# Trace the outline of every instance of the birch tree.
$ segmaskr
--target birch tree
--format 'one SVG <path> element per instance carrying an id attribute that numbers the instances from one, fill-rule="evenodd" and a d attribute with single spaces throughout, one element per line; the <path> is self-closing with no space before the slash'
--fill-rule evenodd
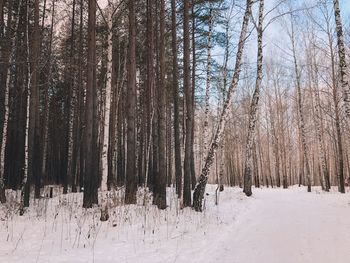
<path id="1" fill-rule="evenodd" d="M 333 0 L 336 29 L 337 36 L 338 50 L 339 61 L 340 75 L 340 83 L 342 88 L 344 104 L 346 113 L 348 118 L 350 118 L 350 91 L 348 75 L 346 57 L 345 49 L 344 38 L 342 23 L 340 11 L 339 0 Z"/>
<path id="2" fill-rule="evenodd" d="M 110 120 L 111 104 L 112 82 L 112 68 L 113 46 L 113 41 L 112 43 L 113 35 L 113 15 L 116 10 L 112 1 L 113 0 L 108 0 L 107 11 L 107 17 L 101 10 L 101 13 L 106 23 L 107 27 L 107 63 L 106 84 L 105 97 L 104 99 L 105 103 L 104 110 L 103 133 L 103 144 L 101 161 L 102 169 L 102 179 L 101 184 L 102 198 L 101 221 L 105 221 L 109 219 L 108 208 L 108 156 L 109 148 L 108 150 L 109 143 L 110 133 Z"/>
<path id="3" fill-rule="evenodd" d="M 247 137 L 245 155 L 244 180 L 244 187 L 243 192 L 248 196 L 252 196 L 252 171 L 253 155 L 252 157 L 254 139 L 255 133 L 255 129 L 257 120 L 257 116 L 258 106 L 260 94 L 260 90 L 263 74 L 262 70 L 263 64 L 263 43 L 262 45 L 263 37 L 263 28 L 264 6 L 264 0 L 260 0 L 259 11 L 259 21 L 257 26 L 258 40 L 257 68 L 257 75 L 254 94 L 251 102 L 249 118 L 248 134 Z"/>
<path id="4" fill-rule="evenodd" d="M 299 126 L 301 137 L 301 143 L 306 172 L 307 187 L 307 191 L 311 193 L 311 173 L 309 155 L 309 149 L 306 140 L 306 134 L 305 121 L 303 109 L 303 102 L 301 88 L 301 75 L 297 59 L 294 28 L 293 19 L 293 15 L 291 15 L 291 31 L 289 35 L 290 39 L 291 39 L 293 60 L 296 86 L 297 90 L 297 102 L 299 117 L 299 121 L 300 126 Z"/>
<path id="5" fill-rule="evenodd" d="M 238 48 L 236 56 L 235 69 L 232 81 L 229 87 L 226 98 L 219 120 L 214 136 L 214 138 L 209 148 L 208 154 L 200 176 L 196 185 L 193 195 L 193 206 L 196 211 L 202 211 L 202 203 L 204 196 L 205 189 L 208 179 L 208 175 L 211 167 L 213 163 L 215 154 L 220 144 L 222 135 L 227 119 L 229 106 L 231 105 L 232 100 L 232 96 L 235 91 L 237 87 L 240 75 L 242 58 L 247 35 L 249 20 L 251 13 L 251 8 L 254 1 L 248 0 L 246 2 L 246 7 L 243 19 L 241 31 L 238 44 Z"/>
<path id="6" fill-rule="evenodd" d="M 209 15 L 208 27 L 207 52 L 207 66 L 206 79 L 205 100 L 204 104 L 205 104 L 204 120 L 203 135 L 203 155 L 206 156 L 207 152 L 209 137 L 209 113 L 210 107 L 209 103 L 210 95 L 211 73 L 212 60 L 211 56 L 212 44 L 212 30 L 213 24 L 212 9 L 210 6 Z M 204 160 L 205 162 L 205 157 Z"/>
<path id="7" fill-rule="evenodd" d="M 24 215 L 25 211 L 25 207 L 26 207 L 30 204 L 26 205 L 25 202 L 25 191 L 29 192 L 30 191 L 25 188 L 30 188 L 28 182 L 28 178 L 29 156 L 29 128 L 30 110 L 31 90 L 30 86 L 31 82 L 30 58 L 29 60 L 30 55 L 29 40 L 29 26 L 27 22 L 26 31 L 26 37 L 27 57 L 27 61 L 26 61 L 28 69 L 27 84 L 26 112 L 25 134 L 24 153 L 24 159 L 23 172 L 24 170 L 23 176 L 20 187 L 21 191 L 20 200 L 19 210 L 19 214 L 20 216 Z M 26 16 L 28 19 L 29 13 L 29 8 L 27 4 L 26 6 Z"/>
<path id="8" fill-rule="evenodd" d="M 313 18 L 313 21 L 318 27 L 321 31 L 325 33 L 326 39 L 326 51 L 329 55 L 330 65 L 328 69 L 330 77 L 330 83 L 326 82 L 328 87 L 331 89 L 331 98 L 334 108 L 334 115 L 335 133 L 334 140 L 336 145 L 335 150 L 336 157 L 337 161 L 335 163 L 335 171 L 337 175 L 338 187 L 340 192 L 344 193 L 345 191 L 344 179 L 345 169 L 344 150 L 341 123 L 341 110 L 339 96 L 339 84 L 337 80 L 336 57 L 336 52 L 334 44 L 334 39 L 332 26 L 331 19 L 332 21 L 331 14 L 326 1 L 324 1 L 320 7 L 320 9 L 324 23 L 321 24 Z M 319 95 L 316 94 L 317 101 L 320 101 Z M 330 185 L 329 178 L 325 181 Z M 316 61 L 315 63 L 315 69 L 317 69 Z"/>
<path id="9" fill-rule="evenodd" d="M 75 82 L 74 65 L 73 67 L 74 59 L 73 54 L 74 50 L 75 32 L 75 16 L 76 0 L 73 0 L 72 5 L 72 15 L 71 28 L 70 59 L 70 69 L 73 75 L 69 81 L 70 85 L 70 99 L 69 108 L 68 131 L 68 136 L 67 159 L 67 169 L 64 184 L 63 194 L 67 194 L 68 189 L 68 185 L 71 181 L 73 168 L 73 157 L 74 139 L 73 134 L 75 110 L 76 110 L 76 91 Z"/>
<path id="10" fill-rule="evenodd" d="M 176 7 L 176 0 L 171 0 L 172 20 L 172 52 L 173 60 L 172 76 L 173 94 L 174 116 L 174 135 L 175 167 L 176 189 L 176 193 L 181 200 L 182 192 L 182 170 L 181 151 L 181 147 L 179 115 L 179 99 L 178 62 L 177 36 L 177 30 Z"/>

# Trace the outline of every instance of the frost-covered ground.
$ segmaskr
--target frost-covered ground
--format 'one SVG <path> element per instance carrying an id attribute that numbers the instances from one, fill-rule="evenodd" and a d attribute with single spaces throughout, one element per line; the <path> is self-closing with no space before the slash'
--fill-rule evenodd
<path id="1" fill-rule="evenodd" d="M 312 193 L 306 193 L 304 188 L 293 187 L 287 190 L 279 189 L 255 189 L 253 197 L 247 199 L 238 188 L 226 188 L 220 196 L 219 205 L 215 207 L 215 186 L 209 186 L 205 212 L 197 213 L 189 209 L 180 209 L 175 200 L 173 190 L 169 190 L 169 209 L 161 211 L 150 205 L 141 205 L 145 198 L 141 191 L 139 198 L 140 205 L 120 206 L 121 198 L 117 193 L 113 200 L 116 205 L 111 214 L 110 221 L 103 223 L 99 222 L 99 208 L 86 210 L 81 208 L 81 194 L 59 195 L 52 199 L 42 199 L 35 202 L 23 217 L 18 216 L 14 207 L 0 205 L 0 262 L 104 262 L 223 262 L 252 263 L 259 262 L 278 263 L 349 262 L 350 254 L 350 197 L 348 193 L 342 195 L 335 192 L 325 193 L 315 189 Z"/>

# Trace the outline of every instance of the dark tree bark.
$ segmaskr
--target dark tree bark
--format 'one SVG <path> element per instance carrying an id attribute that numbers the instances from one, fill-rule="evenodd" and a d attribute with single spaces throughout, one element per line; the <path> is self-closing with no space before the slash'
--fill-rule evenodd
<path id="1" fill-rule="evenodd" d="M 88 7 L 88 44 L 87 77 L 86 100 L 86 108 L 85 112 L 86 116 L 85 121 L 85 149 L 84 157 L 85 161 L 84 178 L 84 189 L 83 208 L 89 208 L 98 203 L 97 187 L 98 181 L 98 169 L 96 160 L 98 155 L 97 130 L 97 112 L 96 75 L 96 33 L 95 29 L 96 21 L 96 0 L 89 0 Z"/>
<path id="2" fill-rule="evenodd" d="M 192 111 L 193 113 L 192 104 L 192 92 L 190 80 L 190 39 L 189 32 L 190 34 L 189 23 L 189 10 L 190 0 L 184 0 L 183 15 L 183 37 L 184 41 L 183 48 L 184 57 L 183 58 L 183 64 L 184 78 L 183 83 L 185 96 L 186 106 L 186 132 L 185 145 L 184 168 L 184 179 L 183 202 L 184 207 L 191 206 L 191 166 L 192 158 L 191 160 L 192 150 Z"/>
<path id="3" fill-rule="evenodd" d="M 2 80 L 1 75 L 3 72 L 5 81 L 4 96 L 4 103 L 3 107 L 4 113 L 4 117 L 3 122 L 1 128 L 1 135 L 0 166 L 0 203 L 6 203 L 5 186 L 4 180 L 5 178 L 5 150 L 7 145 L 8 135 L 9 106 L 10 85 L 11 79 L 11 67 L 14 63 L 15 53 L 17 49 L 16 45 L 17 37 L 18 36 L 17 32 L 19 25 L 20 20 L 19 15 L 22 5 L 22 0 L 20 0 L 18 4 L 18 8 L 17 17 L 15 20 L 14 35 L 11 39 L 9 32 L 12 30 L 7 30 L 6 38 L 8 39 L 8 54 L 5 59 L 2 51 L 0 55 L 0 59 L 7 62 L 8 60 L 8 65 L 3 68 L 7 71 L 5 75 L 5 70 L 2 72 L 0 72 L 0 81 Z M 3 1 L 0 5 L 0 25 L 0 38 L 3 34 Z M 8 9 L 8 29 L 11 25 L 12 17 L 12 1 L 10 1 Z M 0 49 L 5 48 L 4 43 L 0 43 Z M 0 119 L 2 116 L 0 113 Z"/>
<path id="4" fill-rule="evenodd" d="M 196 57 L 196 38 L 195 40 L 196 34 L 196 23 L 195 4 L 195 0 L 192 0 L 191 6 L 192 24 L 192 31 L 191 29 L 192 36 L 191 41 L 192 39 L 192 76 L 191 81 L 192 79 L 191 88 L 191 100 L 192 102 L 190 116 L 191 114 L 190 122 L 191 120 L 190 126 L 191 124 L 191 143 L 190 147 L 191 151 L 190 161 L 191 171 L 191 189 L 194 190 L 196 182 L 195 168 L 194 151 L 194 122 L 195 100 L 196 78 L 196 66 L 197 62 Z"/>
<path id="5" fill-rule="evenodd" d="M 76 95 L 75 78 L 74 55 L 73 57 L 74 52 L 75 30 L 75 14 L 76 0 L 73 0 L 72 7 L 71 33 L 70 46 L 70 68 L 69 68 L 72 75 L 69 80 L 69 84 L 70 88 L 69 93 L 70 95 L 68 100 L 69 102 L 68 109 L 69 115 L 68 113 L 67 132 L 67 154 L 66 152 L 67 158 L 67 170 L 65 174 L 64 183 L 63 193 L 67 195 L 68 189 L 68 185 L 71 184 L 72 179 L 73 175 L 73 151 L 75 147 L 74 134 L 74 120 L 76 105 Z"/>
<path id="6" fill-rule="evenodd" d="M 39 18 L 39 0 L 34 0 L 34 23 L 33 27 L 32 38 L 31 69 L 31 81 L 30 86 L 31 91 L 30 101 L 29 139 L 29 151 L 28 174 L 28 178 L 25 189 L 24 204 L 25 208 L 29 206 L 30 187 L 32 183 L 32 180 L 34 180 L 35 186 L 35 199 L 40 197 L 41 164 L 40 159 L 40 116 L 39 109 L 40 105 L 39 88 L 39 61 L 40 41 Z"/>
<path id="7" fill-rule="evenodd" d="M 146 84 L 146 98 L 147 102 L 145 106 L 146 124 L 146 134 L 145 161 L 145 181 L 147 182 L 147 186 L 151 189 L 152 188 L 153 174 L 153 164 L 151 154 L 151 150 L 153 147 L 153 139 L 154 135 L 153 131 L 154 105 L 154 75 L 154 14 L 153 10 L 154 6 L 154 0 L 147 0 L 147 26 L 146 30 L 147 36 L 146 35 L 147 43 L 147 64 L 146 69 L 147 73 Z"/>
<path id="8" fill-rule="evenodd" d="M 158 115 L 157 113 L 158 119 L 158 165 L 159 165 L 155 180 L 154 181 L 156 187 L 154 189 L 154 197 L 153 202 L 161 209 L 166 209 L 166 143 L 166 98 L 165 75 L 165 5 L 164 0 L 159 0 L 160 7 L 159 26 L 160 31 L 159 60 L 159 70 L 160 68 L 159 82 L 157 95 L 158 99 Z"/>
<path id="9" fill-rule="evenodd" d="M 177 34 L 176 9 L 176 0 L 171 0 L 172 16 L 172 50 L 173 60 L 172 77 L 173 93 L 174 115 L 174 139 L 175 161 L 175 170 L 176 188 L 176 192 L 179 199 L 182 195 L 182 172 L 181 149 L 180 129 L 179 116 L 179 96 L 178 69 L 178 65 Z"/>
<path id="10" fill-rule="evenodd" d="M 136 115 L 136 23 L 135 8 L 135 4 L 133 0 L 128 0 L 129 22 L 129 36 L 128 59 L 128 72 L 127 105 L 127 160 L 126 177 L 125 204 L 135 204 L 136 202 L 137 181 L 136 160 L 136 129 L 135 125 Z"/>
<path id="11" fill-rule="evenodd" d="M 85 165 L 84 162 L 85 161 L 84 156 L 84 137 L 85 139 L 84 132 L 84 105 L 85 107 L 84 98 L 84 94 L 83 71 L 83 54 L 84 52 L 83 47 L 84 43 L 83 36 L 83 26 L 84 22 L 83 18 L 84 10 L 84 0 L 80 0 L 79 38 L 78 61 L 79 66 L 78 71 L 78 88 L 79 92 L 78 97 L 78 106 L 79 111 L 77 125 L 76 130 L 77 128 L 77 139 L 76 137 L 77 144 L 76 151 L 77 149 L 76 158 L 77 158 L 76 165 L 76 170 L 75 177 L 73 180 L 72 191 L 75 191 L 76 186 L 79 185 L 80 191 L 84 184 Z"/>
<path id="12" fill-rule="evenodd" d="M 47 183 L 48 179 L 47 167 L 48 147 L 49 114 L 50 109 L 49 104 L 49 100 L 50 86 L 52 86 L 52 51 L 53 33 L 55 13 L 55 1 L 57 0 L 52 0 L 51 20 L 50 31 L 49 49 L 48 60 L 48 81 L 49 85 L 47 85 L 44 96 L 44 110 L 43 119 L 42 132 L 43 136 L 42 149 L 42 164 L 41 171 L 44 183 Z"/>

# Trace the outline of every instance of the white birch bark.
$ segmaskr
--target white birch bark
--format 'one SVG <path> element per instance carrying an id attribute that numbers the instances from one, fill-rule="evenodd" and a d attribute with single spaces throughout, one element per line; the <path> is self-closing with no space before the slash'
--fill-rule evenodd
<path id="1" fill-rule="evenodd" d="M 205 108 L 204 117 L 203 138 L 203 149 L 204 163 L 205 161 L 205 157 L 207 153 L 208 148 L 209 136 L 208 128 L 209 124 L 208 122 L 209 116 L 209 110 L 210 104 L 209 106 L 210 93 L 211 73 L 211 59 L 212 39 L 212 27 L 213 23 L 212 14 L 212 9 L 210 9 L 209 20 L 208 40 L 207 53 L 207 71 L 205 97 Z"/>
<path id="2" fill-rule="evenodd" d="M 28 176 L 29 152 L 29 131 L 30 109 L 31 89 L 30 84 L 31 86 L 31 75 L 30 58 L 29 37 L 29 26 L 27 22 L 26 34 L 27 40 L 27 65 L 28 69 L 27 92 L 26 118 L 25 133 L 24 158 L 24 169 L 23 167 L 24 172 L 22 181 L 21 186 L 21 192 L 20 201 L 19 214 L 22 216 L 24 213 L 24 199 L 25 187 L 27 183 Z M 26 8 L 27 18 L 29 15 L 29 9 L 28 4 Z"/>
<path id="3" fill-rule="evenodd" d="M 68 134 L 68 150 L 67 161 L 68 159 L 67 166 L 67 176 L 65 184 L 65 188 L 64 193 L 67 193 L 68 189 L 67 190 L 70 178 L 72 178 L 73 162 L 72 156 L 73 156 L 74 141 L 73 136 L 74 117 L 75 113 L 76 97 L 76 89 L 73 84 L 71 87 L 72 89 L 72 95 L 71 100 L 69 113 Z"/>
<path id="4" fill-rule="evenodd" d="M 228 69 L 229 49 L 229 43 L 230 39 L 229 30 L 229 17 L 225 22 L 225 38 L 226 36 L 225 51 L 223 67 L 223 79 L 222 100 L 222 104 L 224 104 L 225 100 L 225 96 L 227 88 L 228 76 Z M 220 148 L 221 154 L 220 167 L 218 184 L 217 188 L 218 194 L 217 200 L 219 200 L 219 196 L 220 192 L 224 190 L 224 183 L 223 176 L 224 178 L 225 160 L 225 135 L 223 135 L 222 142 Z"/>
<path id="5" fill-rule="evenodd" d="M 232 81 L 230 85 L 228 90 L 226 99 L 222 110 L 217 128 L 215 132 L 214 138 L 210 146 L 205 163 L 202 169 L 202 171 L 195 188 L 193 195 L 193 206 L 196 211 L 202 211 L 202 204 L 204 196 L 205 188 L 208 180 L 208 176 L 209 172 L 214 160 L 215 154 L 218 148 L 221 141 L 222 135 L 227 119 L 228 114 L 228 110 L 232 102 L 232 96 L 235 91 L 237 87 L 240 75 L 243 52 L 247 36 L 249 20 L 251 13 L 251 9 L 253 2 L 252 0 L 247 0 L 246 4 L 246 8 L 243 20 L 241 32 L 239 40 L 237 53 L 236 56 L 235 70 Z"/>
<path id="6" fill-rule="evenodd" d="M 318 75 L 318 71 L 315 51 L 311 53 L 309 57 L 310 63 L 310 71 L 311 77 L 314 87 L 313 91 L 315 98 L 315 103 L 314 112 L 314 117 L 316 136 L 318 141 L 319 157 L 323 174 L 323 178 L 320 174 L 320 179 L 321 183 L 324 187 L 324 191 L 329 191 L 330 187 L 329 177 L 329 173 L 327 165 L 327 159 L 325 150 L 323 128 L 322 112 L 321 101 L 319 92 Z M 313 102 L 313 97 L 312 100 Z"/>
<path id="7" fill-rule="evenodd" d="M 343 31 L 342 26 L 342 22 L 340 13 L 339 0 L 333 0 L 335 17 L 336 29 L 337 36 L 338 50 L 339 59 L 340 75 L 340 81 L 342 89 L 345 109 L 345 110 L 347 116 L 349 120 L 350 118 L 350 91 L 347 67 L 346 58 L 344 39 Z"/>
<path id="8" fill-rule="evenodd" d="M 102 158 L 101 162 L 102 166 L 102 179 L 101 183 L 102 201 L 101 217 L 101 221 L 105 221 L 109 219 L 108 210 L 108 157 L 109 135 L 110 115 L 111 101 L 112 79 L 112 62 L 113 44 L 112 40 L 113 36 L 113 6 L 111 2 L 112 1 L 108 1 L 107 14 L 107 27 L 108 31 L 107 42 L 107 70 L 105 98 L 104 121 L 103 137 Z"/>
<path id="9" fill-rule="evenodd" d="M 252 196 L 252 177 L 253 155 L 253 146 L 255 134 L 255 130 L 257 118 L 258 104 L 260 96 L 260 90 L 262 79 L 263 55 L 263 47 L 262 43 L 263 33 L 263 26 L 264 4 L 264 0 L 260 0 L 259 13 L 259 22 L 257 30 L 258 34 L 258 43 L 257 66 L 257 75 L 255 89 L 251 103 L 249 121 L 249 125 L 245 153 L 244 176 L 244 191 L 247 196 Z"/>
<path id="10" fill-rule="evenodd" d="M 308 146 L 306 140 L 306 132 L 304 116 L 302 105 L 301 82 L 299 69 L 297 61 L 297 59 L 295 43 L 294 28 L 293 22 L 291 19 L 291 32 L 290 36 L 292 44 L 292 48 L 293 58 L 295 73 L 297 89 L 297 103 L 299 114 L 299 126 L 301 137 L 301 143 L 306 171 L 307 189 L 308 192 L 311 192 L 311 171 L 309 161 L 309 151 Z M 290 18 L 293 19 L 293 17 Z"/>
<path id="11" fill-rule="evenodd" d="M 124 89 L 124 84 L 126 80 L 126 75 L 127 61 L 126 56 L 127 58 L 127 48 L 125 48 L 124 51 L 124 55 L 123 57 L 125 58 L 123 64 L 119 63 L 120 65 L 118 71 L 118 72 L 122 72 L 122 76 L 121 81 L 118 81 L 116 91 L 117 89 L 117 96 L 115 104 L 116 109 L 120 108 L 119 107 L 119 103 L 120 95 L 121 94 L 123 89 Z M 112 163 L 114 171 L 116 169 L 118 150 L 118 136 L 114 136 L 114 149 L 112 149 L 113 151 L 113 159 Z M 116 126 L 119 120 L 118 118 L 118 114 L 116 114 L 115 119 L 116 117 L 114 124 Z M 117 134 L 117 130 L 115 128 L 116 132 Z"/>
<path id="12" fill-rule="evenodd" d="M 68 185 L 71 184 L 72 186 L 72 180 L 74 168 L 73 165 L 73 151 L 75 147 L 75 143 L 74 136 L 74 123 L 76 111 L 76 98 L 77 90 L 75 84 L 75 72 L 71 72 L 73 73 L 72 81 L 71 79 L 70 83 L 72 91 L 70 100 L 68 128 L 68 144 L 67 161 L 68 159 L 67 166 L 67 172 L 65 180 L 64 189 L 63 193 L 66 194 L 68 191 Z M 75 25 L 74 27 L 75 12 L 76 2 L 77 1 L 73 0 L 72 13 L 71 35 L 70 56 L 70 63 L 73 64 L 74 62 L 73 54 L 74 50 L 74 31 Z M 72 70 L 74 65 L 71 65 Z"/>

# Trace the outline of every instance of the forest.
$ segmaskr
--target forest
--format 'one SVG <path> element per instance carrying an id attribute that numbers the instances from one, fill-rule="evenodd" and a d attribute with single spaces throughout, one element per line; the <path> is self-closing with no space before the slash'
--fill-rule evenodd
<path id="1" fill-rule="evenodd" d="M 44 199 L 82 197 L 76 209 L 97 209 L 100 222 L 109 222 L 116 206 L 140 205 L 140 195 L 144 206 L 148 195 L 153 206 L 160 210 L 167 210 L 173 201 L 180 208 L 198 212 L 206 211 L 207 199 L 218 201 L 220 196 L 237 188 L 248 201 L 260 189 L 293 189 L 298 186 L 303 192 L 346 193 L 350 180 L 350 4 L 345 0 L 266 0 L 0 0 L 0 206 L 4 211 L 10 207 L 16 215 L 25 216 Z"/>
<path id="2" fill-rule="evenodd" d="M 249 197 L 252 184 L 284 188 L 296 184 L 310 186 L 319 185 L 327 192 L 331 185 L 337 185 L 342 193 L 350 171 L 348 144 L 350 110 L 346 39 L 350 32 L 341 22 L 339 2 L 334 0 L 334 7 L 327 1 L 320 1 L 313 6 L 297 5 L 291 1 L 278 1 L 268 10 L 264 10 L 264 1 L 238 1 L 116 1 L 56 1 L 2 0 L 1 5 L 1 155 L 0 190 L 2 203 L 6 202 L 5 189 L 20 189 L 23 193 L 21 209 L 28 206 L 31 188 L 34 187 L 34 198 L 40 198 L 44 185 L 63 185 L 63 193 L 84 191 L 84 208 L 106 201 L 98 199 L 98 188 L 105 192 L 116 187 L 125 187 L 125 204 L 135 203 L 137 187 L 147 186 L 153 192 L 155 204 L 161 209 L 166 208 L 166 187 L 173 185 L 184 206 L 192 206 L 191 189 L 195 188 L 193 206 L 201 211 L 201 202 L 207 180 L 221 185 L 244 186 L 244 191 Z M 289 43 L 282 47 L 277 44 L 263 60 L 263 34 L 266 28 L 278 19 Z M 256 48 L 250 42 L 248 51 L 243 50 L 251 34 L 257 39 Z M 252 50 L 257 53 L 256 64 L 250 54 Z M 279 12 L 266 20 L 267 15 L 275 10 Z M 284 54 L 279 58 L 271 52 Z"/>

